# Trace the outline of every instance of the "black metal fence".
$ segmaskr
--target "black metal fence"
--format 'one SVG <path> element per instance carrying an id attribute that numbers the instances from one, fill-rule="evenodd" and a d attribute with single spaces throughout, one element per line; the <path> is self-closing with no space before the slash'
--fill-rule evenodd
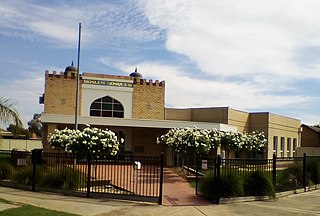
<path id="1" fill-rule="evenodd" d="M 261 196 L 265 195 L 269 196 L 273 193 L 277 192 L 292 191 L 299 189 L 309 190 L 307 189 L 314 185 L 320 184 L 320 157 L 313 157 L 304 155 L 303 157 L 285 158 L 276 158 L 274 155 L 273 159 L 223 159 L 220 157 L 202 160 L 200 159 L 196 159 L 196 163 L 193 168 L 195 180 L 196 194 L 200 193 L 211 198 L 214 202 L 218 203 L 221 198 L 225 198 L 241 196 Z"/>
<path id="2" fill-rule="evenodd" d="M 90 155 L 84 157 L 80 157 L 76 155 L 63 153 L 47 153 L 37 150 L 33 150 L 32 153 L 28 152 L 8 151 L 0 151 L 0 182 L 3 184 L 10 184 L 14 186 L 22 185 L 33 191 L 42 190 L 57 190 L 66 193 L 78 194 L 88 197 L 104 197 L 144 201 L 162 203 L 162 186 L 164 157 L 137 157 L 124 155 L 105 157 Z"/>

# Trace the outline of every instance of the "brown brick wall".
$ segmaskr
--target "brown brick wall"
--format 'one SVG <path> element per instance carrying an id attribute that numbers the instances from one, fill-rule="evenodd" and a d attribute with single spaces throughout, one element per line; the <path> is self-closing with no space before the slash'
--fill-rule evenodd
<path id="1" fill-rule="evenodd" d="M 165 116 L 165 110 L 164 106 L 165 98 L 165 81 L 160 82 L 158 81 L 152 82 L 152 80 L 148 81 L 141 79 L 139 80 L 135 80 L 133 92 L 132 111 L 132 118 L 139 119 L 155 119 L 164 120 Z"/>
<path id="2" fill-rule="evenodd" d="M 66 76 L 62 71 L 59 75 L 55 73 L 51 74 L 46 70 L 45 81 L 45 88 L 44 109 L 44 113 L 52 114 L 69 115 L 75 115 L 76 93 L 76 78 L 75 74 L 68 73 Z M 81 112 L 81 82 L 79 82 L 80 87 L 79 88 L 79 115 Z"/>
<path id="3" fill-rule="evenodd" d="M 320 147 L 320 133 L 317 132 L 309 128 L 304 126 L 301 135 L 301 146 L 304 147 Z"/>
<path id="4" fill-rule="evenodd" d="M 255 131 L 264 132 L 265 136 L 267 136 L 268 138 L 269 132 L 269 113 L 265 112 L 263 113 L 250 113 L 249 117 L 250 121 L 250 128 L 249 132 Z"/>
<path id="5" fill-rule="evenodd" d="M 166 120 L 170 120 L 187 121 L 191 121 L 192 116 L 191 115 L 191 109 L 185 109 L 169 108 L 165 108 L 165 116 Z"/>
<path id="6" fill-rule="evenodd" d="M 192 108 L 192 121 L 207 122 L 211 122 L 227 124 L 228 122 L 228 107 L 213 107 L 209 108 Z"/>

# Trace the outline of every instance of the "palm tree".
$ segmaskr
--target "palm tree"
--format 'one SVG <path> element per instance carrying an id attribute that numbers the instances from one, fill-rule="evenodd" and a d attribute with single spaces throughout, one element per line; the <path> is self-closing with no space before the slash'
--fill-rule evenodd
<path id="1" fill-rule="evenodd" d="M 0 123 L 7 123 L 11 121 L 14 121 L 16 126 L 20 127 L 22 126 L 22 122 L 20 117 L 17 111 L 16 111 L 13 106 L 15 104 L 9 101 L 11 100 L 3 97 L 0 97 Z"/>

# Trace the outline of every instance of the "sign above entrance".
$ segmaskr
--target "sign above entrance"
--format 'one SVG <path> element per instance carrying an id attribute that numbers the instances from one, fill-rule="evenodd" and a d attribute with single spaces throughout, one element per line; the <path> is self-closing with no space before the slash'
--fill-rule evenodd
<path id="1" fill-rule="evenodd" d="M 83 79 L 82 82 L 83 84 L 96 85 L 108 86 L 121 87 L 126 87 L 131 88 L 133 87 L 133 83 L 126 82 L 112 81 L 97 80 L 87 79 Z"/>

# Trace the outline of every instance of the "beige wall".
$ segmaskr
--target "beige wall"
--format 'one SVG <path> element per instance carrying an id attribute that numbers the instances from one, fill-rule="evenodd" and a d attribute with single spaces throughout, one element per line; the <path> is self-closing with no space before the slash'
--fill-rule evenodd
<path id="1" fill-rule="evenodd" d="M 228 107 L 217 107 L 215 108 L 192 108 L 192 121 L 209 122 L 221 123 L 228 124 Z"/>
<path id="2" fill-rule="evenodd" d="M 296 151 L 296 152 L 295 156 L 299 157 L 303 157 L 303 155 L 305 152 L 307 156 L 320 156 L 320 147 L 299 147 Z"/>
<path id="3" fill-rule="evenodd" d="M 135 81 L 133 92 L 132 107 L 132 118 L 139 119 L 157 119 L 164 120 L 165 118 L 164 102 L 165 98 L 165 81 L 160 82 L 158 81 L 153 82 L 152 80 L 148 81 L 141 79 Z"/>
<path id="4" fill-rule="evenodd" d="M 132 151 L 135 157 L 136 156 L 154 156 L 159 157 L 161 154 L 161 152 L 165 152 L 165 147 L 162 145 L 156 143 L 156 138 L 166 133 L 167 130 L 163 129 L 142 128 L 133 128 L 132 131 L 132 139 L 131 137 L 132 143 Z"/>
<path id="5" fill-rule="evenodd" d="M 48 146 L 48 139 L 50 135 L 50 134 L 54 134 L 54 130 L 57 129 L 58 125 L 56 124 L 49 124 L 43 123 L 43 133 L 42 140 L 43 150 L 46 151 L 52 151 L 52 148 Z"/>
<path id="6" fill-rule="evenodd" d="M 43 148 L 41 140 L 29 140 L 11 139 L 3 139 L 1 140 L 0 141 L 0 150 L 11 150 L 15 148 L 18 149 L 25 149 L 29 151 L 30 151 L 33 149 L 41 149 Z"/>
<path id="7" fill-rule="evenodd" d="M 237 110 L 229 108 L 228 115 L 228 120 L 227 124 L 233 125 L 238 127 L 238 131 L 242 132 L 249 132 L 249 127 L 250 123 L 249 118 L 249 113 L 242 111 Z"/>
<path id="8" fill-rule="evenodd" d="M 190 121 L 207 122 L 222 123 L 227 124 L 228 118 L 228 107 L 223 107 L 219 108 L 213 107 L 215 108 L 188 108 L 184 109 L 172 108 L 165 108 L 166 114 L 166 120 L 173 120 Z"/>
<path id="9" fill-rule="evenodd" d="M 185 109 L 169 108 L 165 108 L 165 119 L 168 120 L 174 120 L 187 121 L 191 121 L 192 118 L 191 113 L 192 113 L 191 109 Z"/>
<path id="10" fill-rule="evenodd" d="M 166 108 L 166 120 L 177 120 L 190 121 L 207 122 L 220 123 L 232 125 L 238 127 L 238 130 L 242 132 L 249 130 L 249 113 L 232 109 L 227 107 L 211 107 L 207 108 L 194 108 L 184 109 Z"/>
<path id="11" fill-rule="evenodd" d="M 249 132 L 256 131 L 263 132 L 268 140 L 268 150 L 265 155 L 266 157 L 271 158 L 274 152 L 273 145 L 274 136 L 278 137 L 277 154 L 278 157 L 283 156 L 287 157 L 288 156 L 292 157 L 294 152 L 293 145 L 294 139 L 296 140 L 298 148 L 300 145 L 300 137 L 299 130 L 301 122 L 296 119 L 267 112 L 255 113 L 250 113 L 233 109 L 228 107 L 214 107 L 210 108 L 200 108 L 178 109 L 171 108 L 166 110 L 166 119 L 183 120 L 223 123 L 237 127 L 239 132 Z M 281 137 L 284 141 L 283 149 L 281 149 Z"/>
<path id="12" fill-rule="evenodd" d="M 268 151 L 268 157 L 271 158 L 274 152 L 273 146 L 274 142 L 274 137 L 278 137 L 278 142 L 276 151 L 277 153 L 277 157 L 281 157 L 283 154 L 286 158 L 288 156 L 293 157 L 295 149 L 294 150 L 293 145 L 294 139 L 295 139 L 297 143 L 297 147 L 301 146 L 300 145 L 300 135 L 299 131 L 301 123 L 300 120 L 295 119 L 275 114 L 269 113 L 269 125 L 268 144 L 269 148 Z M 281 148 L 281 139 L 285 140 L 284 141 L 284 145 L 282 150 Z M 291 149 L 289 150 L 288 147 L 288 139 L 290 139 L 291 143 L 290 142 Z M 281 153 L 282 151 L 283 153 L 282 155 Z"/>

